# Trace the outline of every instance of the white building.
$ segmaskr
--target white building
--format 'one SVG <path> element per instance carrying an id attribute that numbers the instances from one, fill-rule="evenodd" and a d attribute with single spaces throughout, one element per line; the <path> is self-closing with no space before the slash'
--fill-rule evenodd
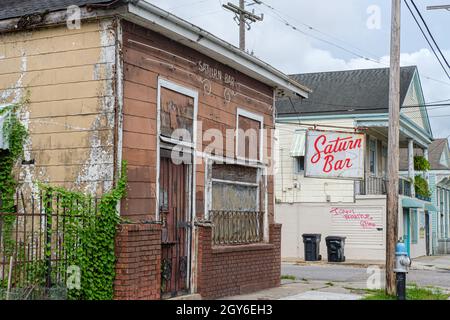
<path id="1" fill-rule="evenodd" d="M 298 100 L 282 99 L 277 104 L 277 122 L 279 145 L 279 157 L 278 172 L 275 182 L 276 208 L 276 221 L 282 223 L 282 259 L 304 259 L 303 233 L 320 233 L 322 237 L 320 253 L 326 259 L 327 254 L 325 237 L 330 235 L 346 237 L 345 250 L 346 259 L 385 260 L 386 185 L 388 128 L 388 103 L 389 69 L 370 69 L 295 75 L 293 77 L 313 90 L 308 100 Z M 309 178 L 304 176 L 305 150 L 305 131 L 312 128 L 338 131 L 363 132 L 366 138 L 364 161 L 364 177 L 362 181 Z M 408 148 L 409 177 L 414 178 L 413 148 L 427 149 L 432 140 L 432 134 L 426 109 L 418 106 L 424 104 L 424 100 L 417 67 L 403 67 L 401 71 L 401 98 L 400 141 L 401 147 Z M 399 225 L 399 236 L 405 240 L 411 257 L 426 255 L 426 243 L 425 218 L 431 203 L 426 198 L 418 199 L 415 195 L 414 185 L 408 179 L 400 178 Z"/>

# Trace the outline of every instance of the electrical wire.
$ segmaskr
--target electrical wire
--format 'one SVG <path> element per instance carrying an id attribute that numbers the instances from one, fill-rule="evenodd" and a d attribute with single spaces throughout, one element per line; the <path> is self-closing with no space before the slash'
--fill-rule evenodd
<path id="1" fill-rule="evenodd" d="M 416 5 L 414 1 L 415 0 L 410 0 L 419 16 L 425 27 L 434 44 L 442 57 L 448 68 L 450 68 L 450 65 L 447 60 L 436 41 L 427 24 L 420 11 Z"/>
<path id="2" fill-rule="evenodd" d="M 408 3 L 407 0 L 403 0 L 406 5 L 413 18 L 418 26 L 424 37 L 431 49 L 442 68 L 444 72 L 450 80 L 450 75 L 446 69 L 444 65 L 439 57 L 431 43 L 422 27 L 419 22 L 412 9 Z"/>
<path id="3" fill-rule="evenodd" d="M 291 29 L 305 35 L 328 44 L 359 58 L 379 64 L 385 67 L 389 67 L 389 65 L 382 62 L 380 60 L 368 57 L 348 49 L 342 46 L 329 41 L 310 34 L 303 31 L 299 28 L 292 24 L 280 15 L 282 14 L 289 17 L 288 15 L 284 13 L 270 5 L 269 5 L 262 1 L 259 1 L 261 5 L 262 5 L 273 11 L 277 15 L 275 16 L 266 12 L 268 14 Z M 359 51 L 368 53 L 368 51 L 363 50 L 327 33 L 323 32 L 316 28 L 310 25 L 303 23 L 296 19 L 300 23 L 310 30 L 312 30 L 327 36 L 335 39 L 350 46 L 351 46 Z M 422 74 L 424 78 L 450 87 L 450 83 L 445 82 L 441 80 Z M 372 52 L 371 55 L 375 56 Z"/>

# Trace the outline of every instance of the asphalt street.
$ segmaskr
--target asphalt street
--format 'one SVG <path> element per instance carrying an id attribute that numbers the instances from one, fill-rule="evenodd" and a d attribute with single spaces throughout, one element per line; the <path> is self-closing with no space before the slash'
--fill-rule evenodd
<path id="1" fill-rule="evenodd" d="M 294 275 L 298 280 L 313 281 L 346 282 L 351 283 L 366 282 L 373 273 L 373 270 L 362 267 L 331 265 L 306 265 L 282 264 L 282 275 Z M 433 286 L 445 288 L 450 288 L 450 271 L 442 270 L 410 270 L 407 276 L 407 282 L 416 284 L 420 286 Z M 381 268 L 380 273 L 381 283 L 384 283 L 384 270 Z"/>

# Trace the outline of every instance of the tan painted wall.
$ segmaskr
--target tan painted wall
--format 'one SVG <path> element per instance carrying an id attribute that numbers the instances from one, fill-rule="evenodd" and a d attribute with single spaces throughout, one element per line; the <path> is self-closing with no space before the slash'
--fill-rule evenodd
<path id="1" fill-rule="evenodd" d="M 29 89 L 31 103 L 27 108 L 19 111 L 21 119 L 28 129 L 30 135 L 25 146 L 25 160 L 35 159 L 35 165 L 22 165 L 20 171 L 20 180 L 25 183 L 24 188 L 36 188 L 36 182 L 40 181 L 88 192 L 101 192 L 110 188 L 113 180 L 115 101 L 113 94 L 115 67 L 115 27 L 112 19 L 81 24 L 81 29 L 70 30 L 63 26 L 0 35 L 0 103 L 18 102 Z"/>

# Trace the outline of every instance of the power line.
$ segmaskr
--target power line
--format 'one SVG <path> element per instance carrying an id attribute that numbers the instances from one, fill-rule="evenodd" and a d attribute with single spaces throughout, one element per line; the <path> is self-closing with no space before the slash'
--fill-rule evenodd
<path id="1" fill-rule="evenodd" d="M 410 6 L 407 1 L 408 0 L 404 0 L 404 2 L 406 5 L 409 11 L 410 12 L 419 28 L 428 44 L 433 52 L 435 56 L 445 73 L 450 80 L 450 75 L 443 64 L 435 50 L 418 20 L 414 14 Z"/>
<path id="2" fill-rule="evenodd" d="M 262 1 L 259 1 L 261 5 L 262 5 L 273 11 L 277 15 L 275 16 L 267 13 L 283 24 L 293 30 L 327 44 L 335 47 L 352 55 L 356 57 L 382 65 L 385 67 L 389 67 L 389 65 L 384 63 L 377 59 L 372 58 L 358 53 L 352 50 L 346 48 L 340 45 L 303 31 L 299 28 L 291 23 L 280 15 L 282 14 L 298 22 L 303 25 L 310 30 L 312 30 L 339 41 L 340 42 L 345 43 L 361 52 L 366 52 L 373 56 L 377 56 L 376 55 L 365 50 L 360 49 L 353 45 L 334 36 L 320 30 L 312 26 L 293 18 L 270 5 L 269 5 Z M 450 83 L 445 82 L 434 78 L 424 74 L 421 75 L 426 79 L 431 80 L 442 84 L 450 87 Z"/>
<path id="3" fill-rule="evenodd" d="M 430 30 L 420 11 L 413 0 L 410 0 L 423 23 L 426 29 L 432 40 L 439 52 L 442 57 L 448 68 L 450 68 L 450 65 L 447 60 L 440 48 Z"/>

